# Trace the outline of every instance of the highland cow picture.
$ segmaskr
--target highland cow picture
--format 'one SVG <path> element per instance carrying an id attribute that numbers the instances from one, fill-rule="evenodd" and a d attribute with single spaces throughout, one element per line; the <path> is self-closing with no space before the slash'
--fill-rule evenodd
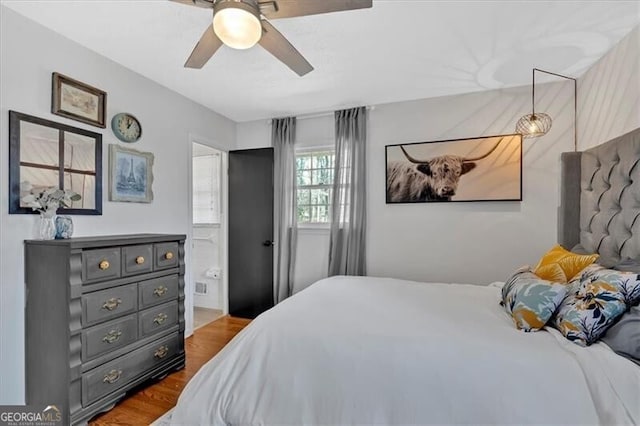
<path id="1" fill-rule="evenodd" d="M 468 201 L 522 201 L 522 136 L 518 134 L 503 135 L 453 140 L 386 145 L 386 203 L 410 203 Z"/>

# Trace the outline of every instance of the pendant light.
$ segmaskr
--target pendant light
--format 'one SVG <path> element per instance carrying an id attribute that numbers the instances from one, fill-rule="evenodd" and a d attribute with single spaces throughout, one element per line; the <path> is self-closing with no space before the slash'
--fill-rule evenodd
<path id="1" fill-rule="evenodd" d="M 535 112 L 535 73 L 539 72 L 571 80 L 574 82 L 574 150 L 577 151 L 577 79 L 559 74 L 535 68 L 532 69 L 532 110 L 531 114 L 526 114 L 518 120 L 515 131 L 523 136 L 523 138 L 536 138 L 544 135 L 549 131 L 552 126 L 553 121 L 550 115 L 539 112 Z"/>

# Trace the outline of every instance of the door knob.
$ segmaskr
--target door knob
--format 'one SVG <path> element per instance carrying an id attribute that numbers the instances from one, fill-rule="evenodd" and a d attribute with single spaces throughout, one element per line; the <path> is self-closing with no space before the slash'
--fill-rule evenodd
<path id="1" fill-rule="evenodd" d="M 271 246 L 274 246 L 275 245 L 275 241 L 267 240 L 266 240 L 262 243 L 264 247 L 265 246 L 267 247 Z"/>

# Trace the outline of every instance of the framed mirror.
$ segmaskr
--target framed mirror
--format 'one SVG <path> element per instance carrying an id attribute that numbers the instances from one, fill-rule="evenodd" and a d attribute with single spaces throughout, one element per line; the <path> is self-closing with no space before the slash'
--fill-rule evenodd
<path id="1" fill-rule="evenodd" d="M 25 214 L 38 213 L 20 203 L 21 198 L 28 193 L 21 190 L 21 182 L 28 182 L 35 188 L 44 188 L 56 186 L 62 189 L 71 190 L 81 195 L 81 199 L 75 202 L 68 208 L 59 208 L 57 214 L 94 215 L 102 215 L 102 135 L 97 133 L 9 110 L 9 214 Z"/>

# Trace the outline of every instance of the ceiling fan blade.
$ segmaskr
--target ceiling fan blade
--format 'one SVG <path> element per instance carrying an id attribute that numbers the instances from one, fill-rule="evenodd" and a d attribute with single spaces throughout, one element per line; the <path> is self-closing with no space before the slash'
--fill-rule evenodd
<path id="1" fill-rule="evenodd" d="M 213 0 L 169 0 L 176 3 L 192 6 L 196 6 L 197 7 L 210 9 L 213 8 Z"/>
<path id="2" fill-rule="evenodd" d="M 296 49 L 288 40 L 267 21 L 262 19 L 263 34 L 258 43 L 301 77 L 314 69 L 311 65 Z"/>
<path id="3" fill-rule="evenodd" d="M 293 17 L 326 13 L 367 8 L 372 8 L 372 0 L 277 0 L 273 1 L 269 0 L 259 0 L 259 4 L 261 12 L 266 18 L 272 19 Z"/>
<path id="4" fill-rule="evenodd" d="M 218 49 L 222 46 L 223 42 L 218 38 L 213 29 L 213 24 L 211 24 L 205 31 L 193 50 L 183 67 L 190 68 L 202 68 Z"/>

